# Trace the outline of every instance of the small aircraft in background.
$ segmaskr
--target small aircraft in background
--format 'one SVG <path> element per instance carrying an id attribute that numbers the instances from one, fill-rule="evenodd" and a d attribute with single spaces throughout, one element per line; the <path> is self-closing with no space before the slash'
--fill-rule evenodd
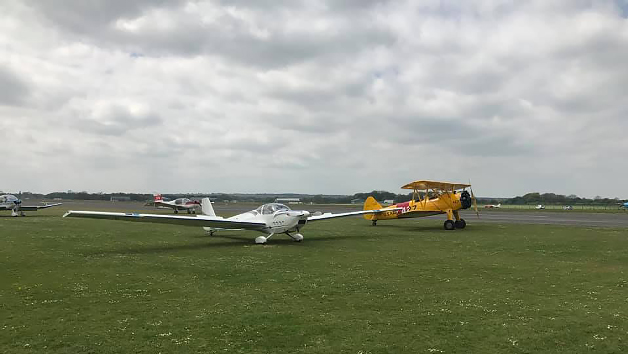
<path id="1" fill-rule="evenodd" d="M 364 204 L 364 210 L 377 210 L 382 212 L 364 215 L 364 218 L 372 221 L 372 225 L 376 226 L 378 220 L 383 220 L 430 216 L 432 215 L 447 214 L 447 220 L 443 223 L 446 230 L 462 229 L 466 227 L 466 221 L 460 217 L 459 210 L 469 208 L 473 205 L 478 216 L 477 202 L 472 190 L 470 194 L 466 189 L 472 186 L 469 184 L 464 184 L 422 180 L 412 182 L 401 187 L 403 189 L 413 189 L 412 200 L 407 202 L 395 204 L 385 208 L 380 205 L 372 196 L 368 197 Z"/>
<path id="2" fill-rule="evenodd" d="M 620 209 L 622 209 L 622 208 L 626 210 L 628 210 L 628 202 L 624 202 L 622 205 L 620 202 Z"/>
<path id="3" fill-rule="evenodd" d="M 201 209 L 200 201 L 193 200 L 186 198 L 178 198 L 172 201 L 164 201 L 162 194 L 156 194 L 152 202 L 147 203 L 147 205 L 152 205 L 156 207 L 167 208 L 173 209 L 175 214 L 177 214 L 181 211 L 187 211 L 188 214 L 194 214 Z"/>
<path id="4" fill-rule="evenodd" d="M 491 204 L 485 205 L 484 204 L 484 208 L 501 208 L 501 203 L 500 203 L 496 205 Z"/>
<path id="5" fill-rule="evenodd" d="M 25 216 L 24 211 L 35 211 L 60 205 L 63 203 L 47 204 L 36 206 L 26 206 L 22 205 L 22 200 L 14 195 L 6 194 L 4 195 L 0 195 L 0 210 L 11 210 L 11 216 L 17 217 L 18 216 Z"/>
<path id="6" fill-rule="evenodd" d="M 226 230 L 231 231 L 250 230 L 264 233 L 268 236 L 260 236 L 255 239 L 255 243 L 263 244 L 275 234 L 286 234 L 295 241 L 299 242 L 303 240 L 300 230 L 309 222 L 356 215 L 383 213 L 383 210 L 367 210 L 334 214 L 328 213 L 313 216 L 309 211 L 301 210 L 292 210 L 285 205 L 277 203 L 264 204 L 256 209 L 237 215 L 228 218 L 224 218 L 216 215 L 209 198 L 203 198 L 201 205 L 202 214 L 195 216 L 185 216 L 108 212 L 86 211 L 69 211 L 62 217 L 75 217 L 101 219 L 122 220 L 140 222 L 173 224 L 202 227 L 210 236 L 217 232 Z"/>

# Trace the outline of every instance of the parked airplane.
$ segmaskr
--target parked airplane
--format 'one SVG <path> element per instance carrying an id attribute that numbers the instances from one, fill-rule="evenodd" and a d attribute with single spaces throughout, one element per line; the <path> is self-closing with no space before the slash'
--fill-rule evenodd
<path id="1" fill-rule="evenodd" d="M 328 213 L 313 216 L 309 211 L 301 210 L 292 210 L 283 204 L 275 203 L 265 204 L 256 209 L 228 218 L 224 218 L 216 215 L 209 199 L 204 197 L 201 204 L 202 214 L 195 217 L 185 216 L 107 212 L 87 211 L 69 211 L 62 217 L 76 217 L 102 219 L 122 220 L 139 222 L 162 223 L 204 227 L 205 231 L 211 235 L 219 231 L 252 230 L 267 234 L 267 236 L 260 236 L 255 239 L 255 243 L 263 244 L 275 234 L 286 234 L 298 243 L 304 239 L 299 230 L 310 222 L 346 216 L 381 213 L 383 210 L 371 210 L 350 212 L 334 214 Z"/>
<path id="2" fill-rule="evenodd" d="M 0 195 L 0 210 L 11 210 L 11 216 L 25 216 L 24 211 L 38 211 L 36 210 L 62 205 L 62 203 L 48 204 L 37 206 L 26 206 L 22 205 L 21 199 L 13 195 L 6 194 L 4 195 Z"/>
<path id="3" fill-rule="evenodd" d="M 620 204 L 620 208 L 622 208 L 628 210 L 628 202 L 624 202 L 626 203 Z"/>
<path id="4" fill-rule="evenodd" d="M 484 206 L 484 208 L 501 208 L 501 203 L 500 203 L 496 205 L 489 204 Z"/>
<path id="5" fill-rule="evenodd" d="M 191 200 L 187 198 L 179 198 L 172 201 L 164 201 L 161 194 L 156 194 L 153 201 L 147 204 L 152 205 L 157 207 L 168 208 L 173 209 L 175 214 L 177 214 L 181 211 L 187 211 L 188 214 L 195 214 L 197 210 L 201 208 L 199 201 Z"/>
<path id="6" fill-rule="evenodd" d="M 407 202 L 397 204 L 384 208 L 370 195 L 364 203 L 364 210 L 378 210 L 384 212 L 364 215 L 364 218 L 372 221 L 372 225 L 375 226 L 378 220 L 383 220 L 429 216 L 432 215 L 443 214 L 447 214 L 447 220 L 443 223 L 446 230 L 462 229 L 466 227 L 466 221 L 460 217 L 459 210 L 469 208 L 473 205 L 478 216 L 477 202 L 471 189 L 471 195 L 466 189 L 472 186 L 469 184 L 465 184 L 431 181 L 415 181 L 401 187 L 403 189 L 409 189 L 413 190 L 412 200 Z M 419 198 L 423 195 L 423 199 Z"/>

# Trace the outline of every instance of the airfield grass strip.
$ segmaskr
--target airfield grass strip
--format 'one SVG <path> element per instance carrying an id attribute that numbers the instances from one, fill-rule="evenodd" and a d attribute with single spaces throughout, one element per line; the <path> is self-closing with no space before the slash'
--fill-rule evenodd
<path id="1" fill-rule="evenodd" d="M 208 237 L 199 228 L 62 218 L 52 209 L 24 218 L 0 217 L 0 353 L 225 353 L 580 353 L 584 352 L 627 353 L 628 277 L 628 229 L 483 223 L 471 219 L 466 230 L 443 231 L 441 220 L 417 219 L 383 222 L 374 227 L 359 217 L 308 224 L 303 230 L 305 240 L 299 244 L 277 234 L 264 246 L 253 244 L 254 233 L 224 233 L 224 237 Z"/>

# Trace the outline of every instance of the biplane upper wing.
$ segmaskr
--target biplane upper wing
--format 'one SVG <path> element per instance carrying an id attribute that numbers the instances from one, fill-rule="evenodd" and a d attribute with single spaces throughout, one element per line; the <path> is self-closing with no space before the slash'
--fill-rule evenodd
<path id="1" fill-rule="evenodd" d="M 131 213 L 109 212 L 87 211 L 69 211 L 62 217 L 73 217 L 114 220 L 120 220 L 136 222 L 158 223 L 173 224 L 188 226 L 205 227 L 229 229 L 242 229 L 263 231 L 267 226 L 265 222 L 249 221 L 235 221 L 218 217 L 210 217 L 202 215 L 194 217 L 157 214 L 143 214 Z"/>
<path id="2" fill-rule="evenodd" d="M 419 181 L 415 181 L 407 184 L 401 187 L 401 189 L 420 190 L 425 190 L 430 189 L 448 191 L 457 190 L 467 188 L 471 186 L 470 184 L 455 183 L 434 181 L 421 180 Z"/>

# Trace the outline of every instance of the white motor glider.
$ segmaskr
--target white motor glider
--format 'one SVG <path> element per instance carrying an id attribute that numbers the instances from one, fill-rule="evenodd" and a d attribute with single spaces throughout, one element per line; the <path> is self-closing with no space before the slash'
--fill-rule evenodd
<path id="1" fill-rule="evenodd" d="M 15 196 L 6 194 L 8 195 L 0 195 L 0 210 L 11 210 L 11 216 L 25 216 L 24 211 L 38 211 L 36 210 L 62 205 L 62 203 L 48 204 L 41 205 L 37 206 L 26 206 L 22 205 L 22 200 Z"/>
<path id="2" fill-rule="evenodd" d="M 228 218 L 224 218 L 216 215 L 209 199 L 204 197 L 201 204 L 202 215 L 190 216 L 147 214 L 89 211 L 69 211 L 62 217 L 74 217 L 121 220 L 140 222 L 161 223 L 201 227 L 212 236 L 216 231 L 227 230 L 252 230 L 267 234 L 267 236 L 260 236 L 255 239 L 255 243 L 264 244 L 272 235 L 282 233 L 287 235 L 295 241 L 299 242 L 304 239 L 299 230 L 309 222 L 334 218 L 366 214 L 377 214 L 384 210 L 371 210 L 350 212 L 334 214 L 328 213 L 313 216 L 309 211 L 301 210 L 292 210 L 283 204 L 275 203 L 265 204 L 256 209 L 237 215 Z"/>

